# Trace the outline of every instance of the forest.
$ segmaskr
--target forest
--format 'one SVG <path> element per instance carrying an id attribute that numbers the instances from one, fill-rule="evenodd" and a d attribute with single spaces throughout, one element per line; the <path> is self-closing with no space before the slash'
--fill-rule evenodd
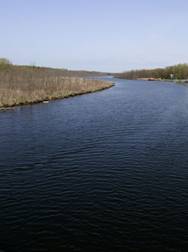
<path id="1" fill-rule="evenodd" d="M 128 71 L 117 74 L 116 73 L 116 77 L 126 79 L 134 79 L 151 78 L 169 80 L 167 79 L 180 80 L 187 80 L 188 78 L 188 64 L 180 64 L 172 66 L 171 66 L 164 68 L 149 69 L 135 70 Z"/>

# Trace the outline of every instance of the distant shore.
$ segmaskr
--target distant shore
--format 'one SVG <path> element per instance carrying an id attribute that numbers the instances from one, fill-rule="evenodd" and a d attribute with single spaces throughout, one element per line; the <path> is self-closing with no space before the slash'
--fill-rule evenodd
<path id="1" fill-rule="evenodd" d="M 121 77 L 117 76 L 119 77 L 116 76 L 116 78 L 121 79 L 130 80 L 145 81 L 153 81 L 168 82 L 177 83 L 184 84 L 188 84 L 188 79 L 169 79 L 153 78 L 142 78 L 128 79 Z"/>
<path id="2" fill-rule="evenodd" d="M 138 78 L 135 80 L 139 80 L 152 81 L 156 81 L 167 82 L 180 83 L 184 84 L 188 84 L 188 80 L 186 79 L 181 79 L 183 80 L 179 79 L 168 79 L 154 78 Z"/>
<path id="3" fill-rule="evenodd" d="M 138 80 L 165 81 L 177 82 L 184 83 L 188 83 L 188 64 L 180 64 L 176 65 L 163 68 L 145 69 L 137 70 L 133 70 L 120 73 L 116 73 L 116 75 L 114 76 L 121 78 L 121 79 Z"/>

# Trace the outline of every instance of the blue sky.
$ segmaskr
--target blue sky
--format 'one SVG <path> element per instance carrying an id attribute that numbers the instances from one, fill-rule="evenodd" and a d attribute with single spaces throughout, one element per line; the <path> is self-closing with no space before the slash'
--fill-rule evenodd
<path id="1" fill-rule="evenodd" d="M 188 18 L 188 0 L 160 0 L 156 1 L 146 0 L 69 0 L 0 0 L 0 23 L 1 27 L 0 48 L 0 57 L 6 57 L 16 64 L 34 64 L 44 66 L 48 66 L 73 69 L 83 69 L 107 71 L 122 71 L 130 69 L 145 68 L 172 65 L 178 63 L 188 62 L 188 34 L 187 30 Z"/>

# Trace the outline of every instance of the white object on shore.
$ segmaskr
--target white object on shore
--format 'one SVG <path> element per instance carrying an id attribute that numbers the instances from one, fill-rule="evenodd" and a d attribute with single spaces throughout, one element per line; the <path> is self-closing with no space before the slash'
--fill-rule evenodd
<path id="1" fill-rule="evenodd" d="M 46 104 L 50 102 L 48 101 L 43 101 L 43 103 L 45 103 Z"/>

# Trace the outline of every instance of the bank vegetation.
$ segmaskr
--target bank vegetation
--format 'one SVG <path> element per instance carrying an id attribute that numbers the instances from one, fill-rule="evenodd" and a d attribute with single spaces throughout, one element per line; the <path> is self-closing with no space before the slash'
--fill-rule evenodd
<path id="1" fill-rule="evenodd" d="M 0 108 L 11 107 L 13 106 L 40 102 L 63 98 L 97 91 L 105 89 L 111 87 L 113 83 L 97 80 L 91 79 L 87 79 L 88 76 L 96 75 L 96 72 L 78 71 L 71 71 L 60 69 L 45 68 L 33 66 L 17 66 L 13 65 L 5 59 L 0 59 Z"/>
<path id="2" fill-rule="evenodd" d="M 149 69 L 135 70 L 125 72 L 117 74 L 116 73 L 116 77 L 122 78 L 125 79 L 140 79 L 149 78 L 167 80 L 188 80 L 188 64 L 179 64 L 177 65 L 164 68 Z"/>

